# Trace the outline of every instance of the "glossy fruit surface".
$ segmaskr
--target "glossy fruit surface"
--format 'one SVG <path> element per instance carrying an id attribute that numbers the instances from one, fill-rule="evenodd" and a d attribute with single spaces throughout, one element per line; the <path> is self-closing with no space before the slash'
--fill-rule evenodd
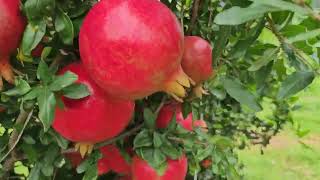
<path id="1" fill-rule="evenodd" d="M 136 156 L 133 159 L 131 173 L 132 171 L 132 176 L 133 180 L 185 180 L 185 179 L 187 172 L 187 158 L 183 155 L 182 157 L 176 160 L 167 159 L 167 167 L 165 170 L 163 175 L 158 175 L 157 173 L 147 162 L 140 158 Z"/>
<path id="2" fill-rule="evenodd" d="M 181 60 L 183 52 L 183 33 L 180 25 L 174 14 L 163 4 L 157 0 L 103 0 L 96 4 L 90 11 L 86 17 L 81 28 L 79 39 L 81 57 L 83 62 L 93 78 L 106 92 L 114 97 L 133 100 L 143 98 L 157 91 L 165 91 L 177 98 L 183 97 L 187 94 L 182 86 L 189 87 L 189 80 L 181 68 Z"/>
<path id="3" fill-rule="evenodd" d="M 22 15 L 20 11 L 20 0 L 0 0 L 0 75 L 5 78 L 8 82 L 13 83 L 14 81 L 14 77 L 13 73 L 9 64 L 9 58 L 11 54 L 18 48 L 25 26 L 25 20 Z M 2 88 L 2 83 L 0 85 Z"/>
<path id="4" fill-rule="evenodd" d="M 100 150 L 103 155 L 103 159 L 100 159 L 107 163 L 109 168 L 114 172 L 125 175 L 130 174 L 130 165 L 125 159 L 118 148 L 114 145 L 107 145 L 109 146 L 105 146 L 102 148 Z"/>
<path id="5" fill-rule="evenodd" d="M 64 137 L 70 141 L 88 143 L 96 143 L 116 136 L 124 130 L 130 121 L 134 108 L 134 102 L 130 101 L 122 101 L 114 100 L 105 94 L 90 78 L 80 63 L 70 64 L 60 71 L 61 75 L 67 71 L 70 71 L 78 75 L 78 83 L 82 83 L 86 85 L 90 91 L 91 95 L 85 98 L 75 100 L 63 97 L 62 100 L 65 106 L 64 109 L 57 107 L 53 124 L 53 128 Z"/>
<path id="6" fill-rule="evenodd" d="M 184 51 L 183 58 L 181 63 L 184 71 L 190 78 L 196 82 L 196 84 L 200 83 L 206 80 L 211 76 L 213 71 L 212 66 L 212 48 L 210 44 L 205 40 L 200 37 L 196 36 L 186 36 L 184 40 Z"/>

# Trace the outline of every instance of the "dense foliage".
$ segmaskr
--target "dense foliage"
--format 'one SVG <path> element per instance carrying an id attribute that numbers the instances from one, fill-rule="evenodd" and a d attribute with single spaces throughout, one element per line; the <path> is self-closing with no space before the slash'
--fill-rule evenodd
<path id="1" fill-rule="evenodd" d="M 164 93 L 157 93 L 147 98 L 136 101 L 136 108 L 133 120 L 124 132 L 115 138 L 96 145 L 94 151 L 76 170 L 72 168 L 69 160 L 65 158 L 64 153 L 73 151 L 73 145 L 58 134 L 51 127 L 56 106 L 62 103 L 58 97 L 62 95 L 75 99 L 80 99 L 89 95 L 86 86 L 73 83 L 78 79 L 74 73 L 56 74 L 58 69 L 80 58 L 78 44 L 78 36 L 82 21 L 86 14 L 97 0 L 22 0 L 21 8 L 28 21 L 18 52 L 11 57 L 11 63 L 15 70 L 16 76 L 15 86 L 5 83 L 1 94 L 0 105 L 1 109 L 0 118 L 0 176 L 5 178 L 12 177 L 26 178 L 31 180 L 44 179 L 98 179 L 96 163 L 101 156 L 97 149 L 107 144 L 116 143 L 130 163 L 130 157 L 123 148 L 133 147 L 136 154 L 147 160 L 149 164 L 160 172 L 166 167 L 166 156 L 175 159 L 184 152 L 188 158 L 188 179 L 242 179 L 241 164 L 237 158 L 237 151 L 253 144 L 268 145 L 270 139 L 280 131 L 287 122 L 293 123 L 299 137 L 306 134 L 299 122 L 293 122 L 289 113 L 300 108 L 294 104 L 299 99 L 295 95 L 307 87 L 319 73 L 320 35 L 320 2 L 315 0 L 162 0 L 177 16 L 184 28 L 185 35 L 197 35 L 209 41 L 213 48 L 213 63 L 215 74 L 203 86 L 210 92 L 201 99 L 190 96 L 183 102 L 183 112 L 185 116 L 192 111 L 194 119 L 204 119 L 208 127 L 208 133 L 198 128 L 191 132 L 187 131 L 173 121 L 167 129 L 155 129 L 155 122 L 157 114 L 165 102 L 172 98 Z M 36 56 L 32 51 L 39 45 L 43 47 L 41 55 Z M 114 173 L 108 173 L 99 178 L 113 179 L 118 175 Z M 203 160 L 210 163 L 204 166 Z"/>

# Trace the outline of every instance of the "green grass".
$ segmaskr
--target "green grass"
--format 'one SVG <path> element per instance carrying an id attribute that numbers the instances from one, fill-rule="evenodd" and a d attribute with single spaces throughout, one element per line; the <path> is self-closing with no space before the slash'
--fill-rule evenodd
<path id="1" fill-rule="evenodd" d="M 280 134 L 273 139 L 269 147 L 264 150 L 264 155 L 261 155 L 259 147 L 252 147 L 244 151 L 239 152 L 240 160 L 244 163 L 245 167 L 244 172 L 246 180 L 311 180 L 320 179 L 320 81 L 315 81 L 310 88 L 300 94 L 301 96 L 299 102 L 302 106 L 302 108 L 293 113 L 293 118 L 301 123 L 302 129 L 309 129 L 310 133 L 306 137 L 299 139 L 294 133 L 291 127 L 289 126 Z M 303 142 L 306 146 L 299 142 Z"/>

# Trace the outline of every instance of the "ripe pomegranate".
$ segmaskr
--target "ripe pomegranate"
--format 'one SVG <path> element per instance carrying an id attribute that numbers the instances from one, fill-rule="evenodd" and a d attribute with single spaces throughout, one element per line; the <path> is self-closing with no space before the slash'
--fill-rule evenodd
<path id="1" fill-rule="evenodd" d="M 196 85 L 195 89 L 194 87 L 194 92 L 197 97 L 202 97 L 202 94 L 206 94 L 206 92 L 202 87 L 202 83 L 206 80 L 211 76 L 213 72 L 212 65 L 212 48 L 210 44 L 205 40 L 200 37 L 194 36 L 186 36 L 184 39 L 184 51 L 183 58 L 181 63 L 184 71 L 191 79 L 195 81 Z"/>
<path id="2" fill-rule="evenodd" d="M 123 174 L 125 175 L 130 174 L 130 165 L 124 158 L 120 152 L 120 150 L 114 145 L 107 145 L 109 146 L 105 146 L 102 148 L 100 150 L 104 157 L 103 160 L 107 163 L 109 168 L 113 171 L 119 174 Z"/>
<path id="3" fill-rule="evenodd" d="M 167 159 L 167 167 L 163 175 L 158 175 L 155 169 L 154 169 L 145 161 L 137 156 L 133 157 L 132 168 L 131 170 L 132 174 L 133 180 L 184 180 L 186 176 L 187 172 L 187 159 L 184 154 L 183 156 L 176 160 Z"/>
<path id="4" fill-rule="evenodd" d="M 200 127 L 205 131 L 207 131 L 207 125 L 205 121 L 201 120 L 197 120 L 193 121 L 193 118 L 192 113 L 189 113 L 187 117 L 184 120 L 183 115 L 181 109 L 181 104 L 179 103 L 171 102 L 171 103 L 164 105 L 160 110 L 157 118 L 156 123 L 157 128 L 164 128 L 168 127 L 174 115 L 175 112 L 176 114 L 176 120 L 178 124 L 179 124 L 187 130 L 192 131 L 193 129 L 193 127 Z"/>
<path id="5" fill-rule="evenodd" d="M 23 18 L 19 8 L 20 4 L 20 0 L 0 0 L 0 81 L 0 90 L 3 86 L 2 81 L 2 77 L 10 83 L 14 83 L 14 75 L 11 67 L 9 61 L 10 54 L 14 52 L 18 48 L 21 37 L 25 27 L 25 19 Z"/>
<path id="6" fill-rule="evenodd" d="M 78 83 L 83 83 L 87 86 L 91 94 L 90 96 L 77 100 L 64 97 L 62 99 L 65 105 L 64 110 L 58 107 L 56 108 L 55 117 L 53 124 L 53 128 L 65 138 L 71 141 L 81 143 L 75 148 L 80 148 L 80 152 L 83 156 L 88 150 L 89 154 L 92 149 L 93 144 L 113 137 L 119 134 L 128 124 L 134 110 L 134 102 L 130 101 L 119 101 L 114 100 L 108 96 L 91 80 L 81 64 L 71 64 L 62 69 L 60 73 L 65 73 L 66 71 L 70 71 L 78 75 Z"/>
<path id="7" fill-rule="evenodd" d="M 190 79 L 183 71 L 181 67 L 181 60 L 183 53 L 183 33 L 180 25 L 174 14 L 163 4 L 157 0 L 104 0 L 97 3 L 90 11 L 86 17 L 81 28 L 79 37 L 80 53 L 83 63 L 90 73 L 95 82 L 109 94 L 117 98 L 133 100 L 143 98 L 157 91 L 165 91 L 181 102 L 186 93 L 184 87 L 190 87 Z"/>

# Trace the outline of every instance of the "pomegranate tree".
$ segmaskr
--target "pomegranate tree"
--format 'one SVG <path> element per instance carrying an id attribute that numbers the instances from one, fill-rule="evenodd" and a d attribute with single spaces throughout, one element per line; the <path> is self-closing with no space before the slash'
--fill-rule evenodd
<path id="1" fill-rule="evenodd" d="M 105 0 L 98 3 L 92 8 L 84 20 L 83 24 L 80 31 L 80 53 L 84 64 L 94 81 L 110 95 L 117 98 L 133 100 L 140 99 L 159 91 L 165 91 L 180 101 L 186 94 L 184 87 L 190 87 L 189 79 L 183 71 L 180 64 L 183 53 L 183 32 L 177 19 L 173 13 L 163 4 L 157 0 Z"/>
<path id="2" fill-rule="evenodd" d="M 25 20 L 22 15 L 20 11 L 20 0 L 0 0 L 0 83 L 0 90 L 2 87 L 2 77 L 7 81 L 14 84 L 14 75 L 11 67 L 9 63 L 11 53 L 15 52 L 19 46 L 20 40 L 24 30 L 25 26 Z"/>

